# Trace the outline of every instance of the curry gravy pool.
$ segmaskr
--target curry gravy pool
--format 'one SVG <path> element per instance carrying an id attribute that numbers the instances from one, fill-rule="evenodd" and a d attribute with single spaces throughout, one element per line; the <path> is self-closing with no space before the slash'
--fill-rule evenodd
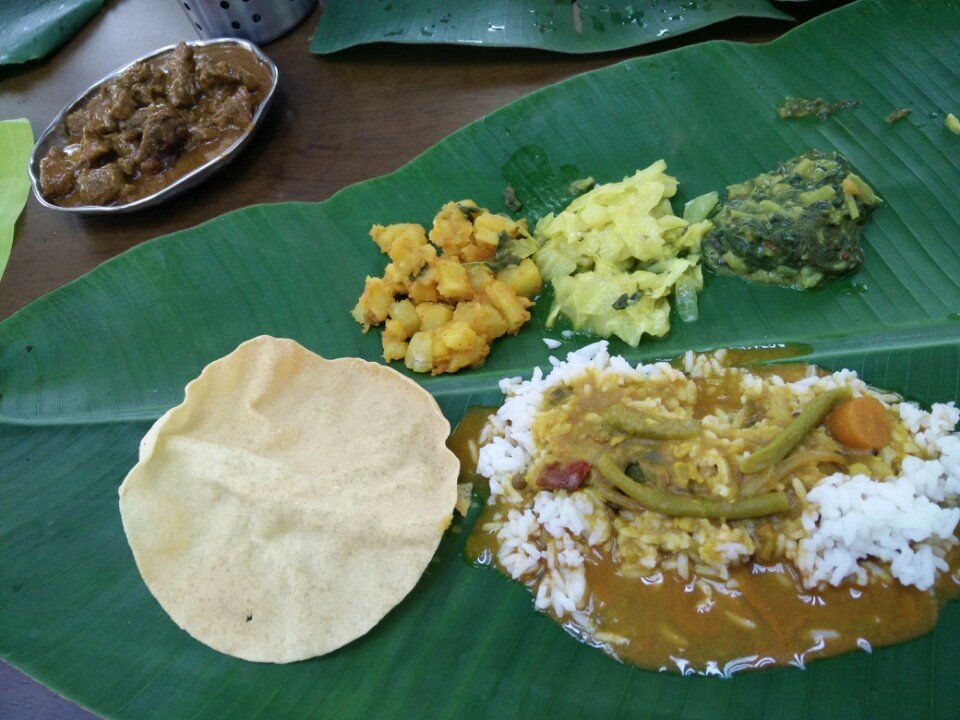
<path id="1" fill-rule="evenodd" d="M 646 574 L 624 573 L 615 543 L 612 548 L 592 548 L 583 556 L 589 598 L 580 617 L 587 617 L 593 629 L 579 628 L 584 639 L 602 646 L 611 656 L 649 669 L 724 674 L 771 665 L 803 666 L 808 660 L 898 643 L 926 633 L 935 625 L 940 604 L 960 594 L 960 555 L 955 546 L 948 555 L 950 571 L 942 574 L 933 590 L 921 590 L 881 576 L 862 586 L 847 582 L 838 587 L 823 585 L 807 589 L 790 561 L 748 562 L 731 566 L 727 580 L 690 573 L 686 579 L 675 570 L 659 568 Z M 472 408 L 464 417 L 448 443 L 461 460 L 461 482 L 471 482 L 485 500 L 488 481 L 475 473 L 482 429 L 495 408 Z M 510 505 L 497 495 L 476 521 L 465 551 L 471 562 L 498 567 L 496 560 L 500 542 L 495 531 L 484 529 Z M 728 378 L 699 379 L 694 414 L 698 419 L 723 407 L 732 411 L 740 406 L 739 385 Z M 776 374 L 788 382 L 808 377 L 808 365 L 789 364 L 760 369 L 754 363 L 788 356 L 789 350 L 729 352 L 727 363 L 749 366 L 754 375 Z M 547 608 L 546 612 L 565 626 L 578 626 L 577 621 Z M 847 452 L 845 462 L 869 460 L 870 454 Z M 533 589 L 541 576 L 522 578 Z M 572 452 L 581 456 L 585 449 L 569 442 Z"/>

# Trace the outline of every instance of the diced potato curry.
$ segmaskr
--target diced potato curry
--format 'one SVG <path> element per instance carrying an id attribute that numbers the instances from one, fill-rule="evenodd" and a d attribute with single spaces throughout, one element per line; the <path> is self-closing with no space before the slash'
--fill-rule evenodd
<path id="1" fill-rule="evenodd" d="M 383 326 L 382 341 L 384 360 L 401 360 L 414 372 L 449 373 L 483 364 L 495 339 L 507 334 L 516 334 L 530 318 L 531 299 L 541 291 L 541 276 L 532 259 L 507 251 L 519 242 L 531 240 L 525 220 L 516 221 L 477 206 L 472 200 L 447 203 L 435 217 L 428 237 L 423 225 L 408 223 L 372 226 L 370 237 L 390 259 L 382 277 L 366 277 L 365 288 L 352 314 L 366 332 L 372 326 Z"/>

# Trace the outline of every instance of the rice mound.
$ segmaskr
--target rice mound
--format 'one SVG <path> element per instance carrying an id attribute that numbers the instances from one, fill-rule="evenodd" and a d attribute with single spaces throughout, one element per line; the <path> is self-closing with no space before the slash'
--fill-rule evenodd
<path id="1" fill-rule="evenodd" d="M 497 563 L 506 573 L 533 586 L 536 607 L 590 628 L 586 614 L 590 596 L 583 565 L 588 554 L 597 548 L 613 551 L 620 562 L 620 574 L 643 576 L 670 569 L 687 578 L 692 573 L 729 582 L 729 568 L 752 560 L 759 549 L 795 564 L 806 587 L 852 581 L 866 585 L 873 572 L 923 590 L 929 589 L 946 566 L 945 553 L 958 542 L 954 534 L 960 518 L 960 438 L 954 432 L 960 413 L 953 403 L 937 404 L 928 412 L 895 396 L 872 391 L 852 370 L 842 370 L 821 377 L 811 365 L 805 378 L 790 383 L 777 375 L 764 378 L 723 364 L 724 350 L 709 354 L 686 353 L 680 369 L 664 362 L 633 366 L 621 357 L 611 356 L 604 340 L 568 354 L 565 362 L 551 356 L 548 374 L 536 367 L 530 379 L 506 378 L 499 383 L 505 399 L 482 433 L 477 472 L 490 480 L 491 502 L 503 506 L 483 528 L 498 539 Z M 593 386 L 641 380 L 649 388 L 681 385 L 693 378 L 717 378 L 728 372 L 738 373 L 743 405 L 767 393 L 775 393 L 783 423 L 817 393 L 845 386 L 856 396 L 869 393 L 898 412 L 902 421 L 893 447 L 880 453 L 898 472 L 881 480 L 838 473 L 802 483 L 795 477 L 786 480 L 804 506 L 803 516 L 782 521 L 777 537 L 758 537 L 751 521 L 730 524 L 697 518 L 672 518 L 653 512 L 611 514 L 604 502 L 587 487 L 576 492 L 541 490 L 526 498 L 511 484 L 538 460 L 536 424 L 550 413 L 543 407 L 546 394 L 553 388 L 586 377 Z M 743 449 L 722 414 L 703 418 L 703 428 L 732 455 Z M 709 491 L 720 498 L 729 493 L 732 479 L 719 477 Z"/>

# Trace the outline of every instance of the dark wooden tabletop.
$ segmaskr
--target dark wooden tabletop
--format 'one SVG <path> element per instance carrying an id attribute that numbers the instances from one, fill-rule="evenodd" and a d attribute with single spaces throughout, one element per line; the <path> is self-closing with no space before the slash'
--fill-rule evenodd
<path id="1" fill-rule="evenodd" d="M 317 12 L 288 35 L 263 48 L 279 67 L 281 80 L 276 101 L 255 140 L 228 169 L 194 191 L 152 210 L 121 216 L 85 217 L 45 209 L 31 197 L 17 226 L 13 251 L 0 287 L 0 319 L 142 241 L 185 228 L 249 204 L 296 200 L 321 201 L 351 183 L 391 172 L 460 127 L 537 88 L 628 58 L 716 38 L 757 42 L 771 39 L 794 27 L 789 22 L 736 20 L 650 46 L 593 56 L 569 56 L 535 51 L 468 47 L 371 45 L 351 49 L 328 58 L 308 53 L 309 38 L 319 16 Z M 0 71 L 0 119 L 27 117 L 38 135 L 63 105 L 83 89 L 117 67 L 158 47 L 198 36 L 175 0 L 114 0 L 83 30 L 50 59 Z M 0 719 L 21 718 L 88 719 L 94 717 L 0 662 Z M 802 20 L 843 4 L 845 0 L 818 0 L 804 4 L 779 3 Z"/>

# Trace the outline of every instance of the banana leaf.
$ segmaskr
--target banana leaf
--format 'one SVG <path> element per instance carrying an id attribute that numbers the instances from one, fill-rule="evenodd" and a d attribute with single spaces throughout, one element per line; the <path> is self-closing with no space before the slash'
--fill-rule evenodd
<path id="1" fill-rule="evenodd" d="M 4 0 L 0 5 L 0 64 L 17 64 L 44 57 L 56 50 L 72 37 L 97 14 L 104 4 L 104 0 Z"/>
<path id="2" fill-rule="evenodd" d="M 27 167 L 33 144 L 33 134 L 29 121 L 25 119 L 0 121 L 0 278 L 2 278 L 13 244 L 15 225 L 25 205 L 30 189 Z"/>
<path id="3" fill-rule="evenodd" d="M 886 201 L 865 231 L 866 263 L 853 278 L 804 293 L 748 284 L 734 278 L 708 277 L 698 324 L 676 323 L 667 338 L 613 348 L 633 359 L 673 356 L 689 348 L 802 342 L 809 359 L 830 368 L 853 367 L 868 381 L 926 403 L 960 398 L 960 203 L 960 144 L 941 124 L 960 80 L 956 59 L 960 6 L 926 0 L 860 0 L 762 47 L 716 41 L 615 65 L 542 90 L 464 128 L 393 174 L 345 189 L 325 202 L 252 207 L 139 246 L 25 308 L 0 325 L 0 657 L 68 697 L 106 717 L 567 718 L 949 718 L 958 717 L 960 602 L 945 606 L 935 632 L 899 646 L 721 680 L 648 672 L 614 662 L 533 611 L 527 590 L 494 572 L 464 563 L 459 555 L 479 507 L 455 524 L 417 588 L 369 634 L 330 656 L 286 666 L 250 664 L 214 653 L 175 627 L 142 584 L 121 530 L 115 489 L 136 459 L 138 442 L 156 416 L 182 398 L 183 385 L 207 363 L 260 332 L 292 337 L 325 356 L 379 357 L 378 333 L 363 335 L 348 314 L 366 275 L 381 272 L 384 260 L 366 234 L 372 222 L 428 221 L 445 200 L 466 197 L 502 211 L 502 189 L 510 182 L 531 217 L 565 203 L 568 180 L 588 174 L 607 182 L 663 156 L 682 182 L 681 201 L 753 175 L 811 147 L 840 150 Z M 497 344 L 484 368 L 452 376 L 421 379 L 454 424 L 470 405 L 498 403 L 497 378 L 525 373 L 546 361 L 543 320 L 549 302 L 541 301 L 529 328 Z M 779 121 L 775 103 L 784 95 L 862 99 L 863 105 L 821 121 Z M 911 107 L 913 115 L 891 127 L 883 119 L 894 107 Z M 560 353 L 587 341 L 580 336 L 564 341 Z"/>
<path id="4" fill-rule="evenodd" d="M 508 2 L 477 2 L 473 0 L 448 0 L 439 4 L 428 0 L 379 0 L 375 2 L 355 2 L 351 0 L 328 0 L 313 37 L 310 51 L 320 54 L 332 53 L 359 44 L 378 42 L 413 44 L 436 43 L 535 48 L 567 53 L 588 53 L 614 50 L 648 43 L 685 33 L 735 17 L 755 17 L 793 21 L 791 16 L 775 8 L 766 0 L 735 0 L 731 2 L 676 0 L 662 0 L 652 3 L 617 0 L 562 2 L 555 0 L 512 0 Z"/>

